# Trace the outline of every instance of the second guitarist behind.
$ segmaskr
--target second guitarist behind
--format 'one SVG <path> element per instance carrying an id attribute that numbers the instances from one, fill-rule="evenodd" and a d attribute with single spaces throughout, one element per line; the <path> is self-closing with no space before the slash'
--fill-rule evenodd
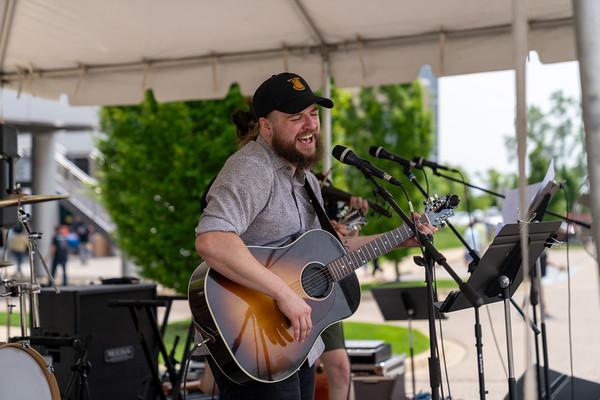
<path id="1" fill-rule="evenodd" d="M 308 230 L 321 227 L 304 185 L 306 179 L 321 202 L 317 178 L 307 169 L 317 161 L 320 126 L 317 104 L 329 108 L 333 107 L 332 100 L 314 95 L 307 83 L 297 74 L 283 73 L 273 76 L 261 84 L 254 94 L 252 102 L 258 135 L 256 140 L 249 143 L 229 158 L 215 180 L 207 196 L 207 206 L 197 227 L 196 249 L 200 255 L 214 270 L 237 283 L 272 297 L 293 328 L 294 341 L 303 341 L 312 329 L 311 310 L 305 300 L 283 282 L 281 278 L 259 263 L 245 246 L 281 246 L 294 240 Z M 298 371 L 283 381 L 268 384 L 255 382 L 241 386 L 231 381 L 213 366 L 213 371 L 223 399 L 312 399 L 314 391 L 314 373 L 306 361 Z M 366 243 L 374 237 L 345 238 L 345 245 L 351 249 Z M 434 233 L 432 227 L 420 224 L 419 229 L 426 234 Z M 415 240 L 411 239 L 402 245 L 415 245 Z"/>

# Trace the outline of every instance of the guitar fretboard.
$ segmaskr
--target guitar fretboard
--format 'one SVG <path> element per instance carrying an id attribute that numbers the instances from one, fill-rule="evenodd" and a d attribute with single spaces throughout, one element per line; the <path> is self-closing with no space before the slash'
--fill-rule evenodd
<path id="1" fill-rule="evenodd" d="M 357 269 L 380 256 L 381 256 L 396 248 L 398 245 L 414 236 L 412 231 L 405 223 L 399 227 L 391 231 L 385 233 L 376 239 L 369 242 L 344 256 L 337 259 L 326 266 L 329 270 L 334 281 L 338 281 L 353 273 Z"/>

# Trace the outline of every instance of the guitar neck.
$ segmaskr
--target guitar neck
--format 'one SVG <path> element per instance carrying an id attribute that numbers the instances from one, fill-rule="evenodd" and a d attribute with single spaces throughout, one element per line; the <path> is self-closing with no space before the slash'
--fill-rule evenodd
<path id="1" fill-rule="evenodd" d="M 357 269 L 371 261 L 389 252 L 397 247 L 402 243 L 416 235 L 405 223 L 399 227 L 383 234 L 379 237 L 328 264 L 327 266 L 334 280 L 338 281 L 353 273 Z"/>

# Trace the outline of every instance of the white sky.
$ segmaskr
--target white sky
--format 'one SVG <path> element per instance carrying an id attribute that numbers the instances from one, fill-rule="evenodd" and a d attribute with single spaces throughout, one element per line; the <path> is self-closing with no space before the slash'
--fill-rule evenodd
<path id="1" fill-rule="evenodd" d="M 504 136 L 514 135 L 515 94 L 514 71 L 504 71 L 440 78 L 439 83 L 440 142 L 439 154 L 441 162 L 463 167 L 473 179 L 478 172 L 483 174 L 491 167 L 503 172 L 517 172 L 516 161 L 509 164 L 504 144 Z M 527 103 L 541 106 L 543 110 L 548 110 L 550 94 L 560 89 L 568 96 L 580 99 L 579 71 L 577 62 L 569 62 L 543 65 L 539 62 L 536 54 L 532 53 L 528 67 Z"/>

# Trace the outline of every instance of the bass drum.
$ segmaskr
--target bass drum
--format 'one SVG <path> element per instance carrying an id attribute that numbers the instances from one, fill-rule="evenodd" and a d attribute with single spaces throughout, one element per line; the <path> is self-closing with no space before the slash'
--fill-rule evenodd
<path id="1" fill-rule="evenodd" d="M 57 382 L 54 376 L 50 371 L 46 362 L 40 354 L 32 348 L 26 346 L 22 343 L 11 343 L 7 344 L 0 344 L 0 399 L 46 400 L 60 400 L 60 394 Z"/>

